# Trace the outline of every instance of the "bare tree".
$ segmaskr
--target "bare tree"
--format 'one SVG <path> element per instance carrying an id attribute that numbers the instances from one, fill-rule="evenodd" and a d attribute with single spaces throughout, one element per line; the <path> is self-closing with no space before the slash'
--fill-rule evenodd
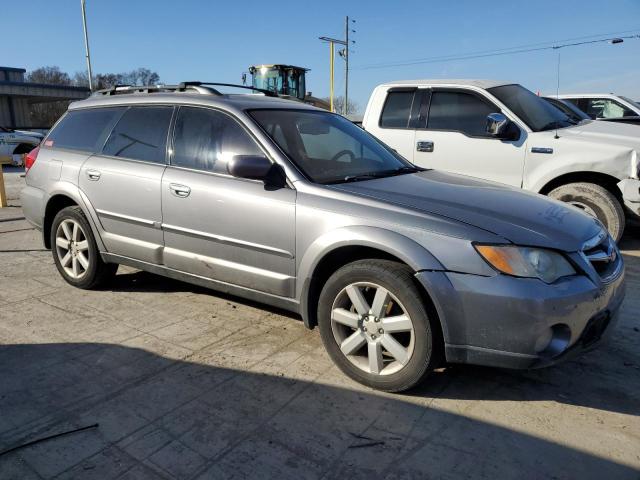
<path id="1" fill-rule="evenodd" d="M 336 112 L 345 115 L 349 115 L 357 113 L 359 109 L 359 105 L 355 102 L 351 100 L 348 101 L 347 110 L 346 114 L 344 111 L 344 96 L 338 96 L 334 98 L 334 108 Z M 322 99 L 328 103 L 330 102 L 329 96 Z"/>
<path id="2" fill-rule="evenodd" d="M 29 107 L 32 125 L 38 127 L 43 127 L 48 128 L 65 112 L 68 107 L 69 101 L 53 101 L 55 102 L 35 103 L 31 103 Z M 67 86 L 73 83 L 71 79 L 67 73 L 61 71 L 59 67 L 55 66 L 45 66 L 29 72 L 25 76 L 25 81 L 32 83 L 36 83 Z"/>
<path id="3" fill-rule="evenodd" d="M 136 85 L 154 85 L 160 82 L 159 74 L 146 68 L 138 68 L 129 72 L 119 73 L 103 73 L 95 74 L 93 81 L 94 89 L 99 90 L 121 84 Z M 71 77 L 56 66 L 45 66 L 32 71 L 26 74 L 25 79 L 28 82 L 54 85 L 77 86 L 89 87 L 88 76 L 86 72 L 77 72 Z M 39 127 L 49 127 L 68 109 L 69 101 L 57 101 L 53 102 L 31 104 L 30 108 L 32 124 Z"/>

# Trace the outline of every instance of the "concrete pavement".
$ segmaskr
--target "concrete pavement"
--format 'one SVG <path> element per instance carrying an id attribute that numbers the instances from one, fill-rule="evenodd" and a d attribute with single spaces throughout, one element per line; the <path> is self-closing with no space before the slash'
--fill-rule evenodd
<path id="1" fill-rule="evenodd" d="M 317 331 L 307 331 L 295 316 L 169 279 L 121 267 L 114 283 L 106 290 L 84 292 L 67 285 L 57 273 L 49 251 L 43 251 L 39 235 L 22 218 L 17 195 L 21 180 L 16 174 L 7 174 L 10 208 L 0 210 L 0 451 L 45 436 L 99 423 L 97 427 L 53 439 L 0 456 L 0 479 L 85 478 L 191 478 L 310 478 L 528 478 L 640 478 L 640 230 L 631 231 L 622 244 L 627 265 L 628 293 L 613 340 L 585 357 L 548 369 L 526 372 L 457 366 L 436 372 L 420 389 L 404 395 L 378 393 L 350 381 L 334 367 L 323 350 Z"/>

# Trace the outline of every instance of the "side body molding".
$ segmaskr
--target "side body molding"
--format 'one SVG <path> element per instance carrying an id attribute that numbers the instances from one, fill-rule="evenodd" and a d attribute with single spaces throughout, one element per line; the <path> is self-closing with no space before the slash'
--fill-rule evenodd
<path id="1" fill-rule="evenodd" d="M 309 297 L 315 271 L 323 258 L 340 248 L 357 246 L 374 248 L 399 258 L 416 272 L 423 270 L 443 271 L 443 267 L 433 255 L 422 246 L 413 240 L 401 234 L 384 228 L 364 226 L 349 226 L 336 229 L 326 233 L 318 238 L 305 249 L 297 269 L 296 297 L 300 300 L 300 312 L 306 326 L 311 328 L 315 321 L 315 312 L 310 311 L 313 305 L 309 305 Z"/>

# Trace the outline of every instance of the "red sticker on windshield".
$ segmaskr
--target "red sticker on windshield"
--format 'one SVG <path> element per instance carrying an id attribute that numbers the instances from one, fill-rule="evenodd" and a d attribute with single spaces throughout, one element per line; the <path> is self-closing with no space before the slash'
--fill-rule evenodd
<path id="1" fill-rule="evenodd" d="M 46 140 L 44 143 L 45 146 L 48 147 L 52 147 L 54 142 L 52 141 L 54 140 Z"/>

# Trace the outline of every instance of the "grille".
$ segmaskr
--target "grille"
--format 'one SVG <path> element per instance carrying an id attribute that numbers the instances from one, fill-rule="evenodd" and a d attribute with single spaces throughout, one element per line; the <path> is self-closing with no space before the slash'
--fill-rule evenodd
<path id="1" fill-rule="evenodd" d="M 603 281 L 610 279 L 616 274 L 621 263 L 620 255 L 614 241 L 606 232 L 602 231 L 596 236 L 584 244 L 582 252 L 585 258 L 592 266 Z"/>

